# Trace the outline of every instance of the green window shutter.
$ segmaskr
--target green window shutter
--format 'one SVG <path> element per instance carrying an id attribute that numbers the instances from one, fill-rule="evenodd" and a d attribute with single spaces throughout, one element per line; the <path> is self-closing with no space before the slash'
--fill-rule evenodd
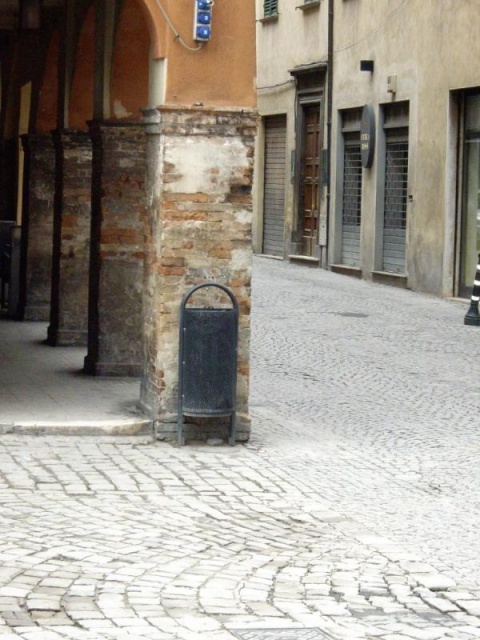
<path id="1" fill-rule="evenodd" d="M 264 0 L 264 16 L 268 16 L 277 15 L 278 11 L 278 0 Z"/>

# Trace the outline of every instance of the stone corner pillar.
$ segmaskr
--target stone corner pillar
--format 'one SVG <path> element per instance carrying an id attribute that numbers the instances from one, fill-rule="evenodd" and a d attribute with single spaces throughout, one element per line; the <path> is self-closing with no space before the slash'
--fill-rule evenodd
<path id="1" fill-rule="evenodd" d="M 88 331 L 88 351 L 84 364 L 85 372 L 92 375 L 117 376 L 140 376 L 142 368 L 142 302 L 144 247 L 145 203 L 145 127 L 140 123 L 110 121 L 89 123 L 93 155 L 92 198 Z"/>
<path id="2" fill-rule="evenodd" d="M 55 149 L 55 171 L 56 175 L 53 234 L 52 279 L 51 308 L 47 342 L 53 346 L 85 346 L 87 342 L 87 320 L 91 195 L 92 153 L 89 132 L 69 129 L 58 129 L 52 133 Z"/>
<path id="3" fill-rule="evenodd" d="M 247 441 L 250 434 L 250 420 L 248 412 L 251 273 L 252 261 L 252 187 L 255 137 L 257 129 L 257 113 L 251 110 L 161 107 L 143 112 L 147 136 L 147 220 L 144 295 L 144 358 L 141 388 L 141 405 L 156 421 L 158 438 L 173 439 L 176 434 L 180 306 L 183 296 L 192 286 L 209 280 L 228 286 L 232 290 L 239 304 L 239 344 L 237 394 L 237 441 Z M 228 424 L 202 419 L 201 424 L 185 424 L 185 438 L 203 439 L 214 436 L 227 438 Z"/>
<path id="4" fill-rule="evenodd" d="M 21 136 L 26 159 L 25 165 L 28 169 L 27 182 L 27 195 L 25 199 L 22 223 L 22 238 L 24 250 L 22 272 L 23 288 L 20 316 L 26 321 L 48 321 L 50 313 L 53 234 L 53 220 L 55 185 L 55 152 L 51 135 L 48 133 L 40 134 L 25 134 Z"/>

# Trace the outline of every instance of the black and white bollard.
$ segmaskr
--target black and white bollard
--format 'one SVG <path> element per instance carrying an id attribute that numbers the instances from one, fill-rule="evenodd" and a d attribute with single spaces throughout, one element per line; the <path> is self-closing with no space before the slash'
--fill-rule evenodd
<path id="1" fill-rule="evenodd" d="M 478 307 L 480 298 L 480 254 L 478 254 L 477 266 L 476 271 L 471 298 L 470 306 L 465 316 L 464 321 L 464 325 L 469 325 L 480 326 L 480 316 Z"/>

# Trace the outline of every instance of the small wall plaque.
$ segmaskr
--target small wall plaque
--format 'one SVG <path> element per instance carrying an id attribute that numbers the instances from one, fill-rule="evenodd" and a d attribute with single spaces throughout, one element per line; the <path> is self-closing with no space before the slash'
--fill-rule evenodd
<path id="1" fill-rule="evenodd" d="M 365 105 L 362 112 L 361 125 L 361 160 L 363 168 L 370 168 L 373 164 L 375 145 L 375 119 L 373 107 L 372 105 Z"/>

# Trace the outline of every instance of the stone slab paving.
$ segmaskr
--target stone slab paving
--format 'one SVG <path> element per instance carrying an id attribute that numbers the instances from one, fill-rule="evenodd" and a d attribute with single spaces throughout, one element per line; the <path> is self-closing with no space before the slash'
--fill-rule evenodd
<path id="1" fill-rule="evenodd" d="M 4 434 L 0 439 L 0 640 L 143 640 L 431 640 L 480 638 L 479 486 L 475 464 L 478 447 L 475 378 L 478 372 L 475 349 L 478 330 L 462 327 L 465 305 L 258 258 L 255 266 L 252 377 L 253 437 L 247 446 L 174 445 L 103 438 Z"/>
<path id="2" fill-rule="evenodd" d="M 82 371 L 86 349 L 81 347 L 52 347 L 45 344 L 48 322 L 16 322 L 6 319 L 0 310 L 0 425 L 0 433 L 60 434 L 67 432 L 82 435 L 129 435 L 148 439 L 152 434 L 152 422 L 138 409 L 138 402 L 140 385 L 138 379 L 126 378 L 100 378 L 84 375 Z"/>

